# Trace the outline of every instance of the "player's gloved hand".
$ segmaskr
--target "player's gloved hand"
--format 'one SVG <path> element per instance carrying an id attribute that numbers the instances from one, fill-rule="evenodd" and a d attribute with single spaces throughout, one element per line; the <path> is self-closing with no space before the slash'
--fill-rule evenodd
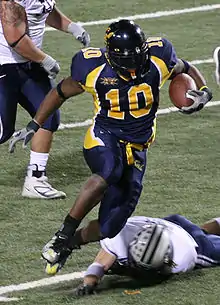
<path id="1" fill-rule="evenodd" d="M 29 142 L 40 127 L 40 125 L 36 122 L 33 120 L 31 121 L 30 121 L 26 127 L 20 130 L 15 133 L 14 134 L 12 138 L 9 142 L 9 152 L 12 153 L 14 152 L 15 148 L 17 142 L 22 141 L 23 141 L 23 148 L 25 148 L 26 147 L 28 142 Z"/>
<path id="2" fill-rule="evenodd" d="M 78 40 L 85 46 L 83 47 L 88 47 L 90 43 L 90 36 L 82 26 L 78 23 L 71 22 L 68 27 L 68 30 L 66 30 L 70 33 Z"/>
<path id="3" fill-rule="evenodd" d="M 74 290 L 74 295 L 78 297 L 92 295 L 92 294 L 96 294 L 96 289 L 97 285 L 89 285 L 85 284 L 81 284 L 75 289 Z"/>
<path id="4" fill-rule="evenodd" d="M 60 70 L 60 67 L 58 63 L 55 59 L 48 55 L 46 55 L 46 56 L 40 64 L 41 64 L 41 65 L 48 74 L 51 79 L 55 79 Z"/>
<path id="5" fill-rule="evenodd" d="M 186 94 L 186 97 L 193 100 L 194 101 L 192 105 L 187 107 L 182 107 L 179 111 L 185 114 L 190 114 L 196 111 L 200 111 L 204 106 L 204 105 L 212 99 L 212 93 L 210 89 L 207 87 L 205 86 L 201 88 L 203 89 L 197 90 L 188 90 Z"/>

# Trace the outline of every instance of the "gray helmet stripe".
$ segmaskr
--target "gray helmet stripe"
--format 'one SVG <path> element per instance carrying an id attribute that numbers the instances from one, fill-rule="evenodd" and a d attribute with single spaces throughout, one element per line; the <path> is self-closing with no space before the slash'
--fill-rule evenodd
<path id="1" fill-rule="evenodd" d="M 150 246 L 151 242 L 154 237 L 155 232 L 157 228 L 156 224 L 151 235 L 150 239 L 149 239 L 147 247 L 146 247 L 144 252 L 142 256 L 140 261 L 142 262 L 145 257 Z"/>
<path id="2" fill-rule="evenodd" d="M 151 262 L 153 258 L 159 244 L 163 233 L 163 231 L 161 231 L 161 232 L 157 239 L 156 243 L 149 259 L 148 260 L 148 264 L 151 264 Z"/>

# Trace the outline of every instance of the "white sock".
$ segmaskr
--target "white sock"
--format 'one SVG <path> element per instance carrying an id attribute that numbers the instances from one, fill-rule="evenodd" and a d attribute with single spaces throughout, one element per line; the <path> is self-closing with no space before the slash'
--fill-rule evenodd
<path id="1" fill-rule="evenodd" d="M 29 165 L 31 165 L 36 164 L 38 169 L 38 171 L 45 171 L 46 169 L 47 162 L 49 157 L 49 153 L 40 153 L 32 151 L 30 151 L 30 160 Z"/>

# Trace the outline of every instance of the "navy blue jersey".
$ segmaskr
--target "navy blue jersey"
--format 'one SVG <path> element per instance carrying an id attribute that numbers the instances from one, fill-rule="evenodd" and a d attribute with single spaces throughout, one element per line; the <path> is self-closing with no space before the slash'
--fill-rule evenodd
<path id="1" fill-rule="evenodd" d="M 135 143 L 143 144 L 152 141 L 155 134 L 155 120 L 159 102 L 159 92 L 160 88 L 169 77 L 177 61 L 176 53 L 172 45 L 168 40 L 159 38 L 152 38 L 148 40 L 151 57 L 150 70 L 142 79 L 142 83 L 136 85 L 133 79 L 124 79 L 117 74 L 112 68 L 108 62 L 105 55 L 106 49 L 92 48 L 83 49 L 74 56 L 72 61 L 71 72 L 72 79 L 80 83 L 85 90 L 93 95 L 95 110 L 95 123 L 117 136 L 119 139 Z"/>

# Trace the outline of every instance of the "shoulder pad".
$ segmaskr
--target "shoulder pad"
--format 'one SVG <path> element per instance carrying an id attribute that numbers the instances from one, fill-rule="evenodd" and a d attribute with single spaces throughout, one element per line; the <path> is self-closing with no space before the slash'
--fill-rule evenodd
<path id="1" fill-rule="evenodd" d="M 84 85 L 85 85 L 87 75 L 91 72 L 98 67 L 102 65 L 106 62 L 105 53 L 105 49 L 95 48 L 86 48 L 84 49 L 83 49 L 77 53 L 75 55 L 72 59 L 71 72 L 72 79 Z"/>

